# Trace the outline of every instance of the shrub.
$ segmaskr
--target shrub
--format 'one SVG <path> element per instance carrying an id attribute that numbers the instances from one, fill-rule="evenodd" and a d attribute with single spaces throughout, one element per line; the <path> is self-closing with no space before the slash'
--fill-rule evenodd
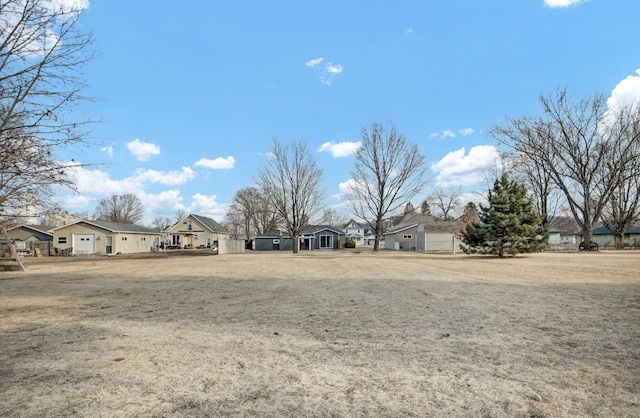
<path id="1" fill-rule="evenodd" d="M 345 248 L 355 248 L 356 246 L 356 244 L 354 240 L 350 239 L 346 239 L 345 244 Z"/>

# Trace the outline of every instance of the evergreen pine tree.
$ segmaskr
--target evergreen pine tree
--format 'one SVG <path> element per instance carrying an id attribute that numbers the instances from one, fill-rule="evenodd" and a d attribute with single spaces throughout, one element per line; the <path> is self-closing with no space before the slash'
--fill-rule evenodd
<path id="1" fill-rule="evenodd" d="M 542 216 L 535 211 L 532 200 L 527 196 L 525 186 L 517 182 L 509 180 L 507 174 L 503 174 L 501 178 L 496 180 L 492 190 L 489 190 L 488 198 L 489 206 L 485 207 L 480 203 L 479 221 L 467 225 L 463 231 L 463 250 L 467 253 L 494 254 L 502 257 L 506 255 L 514 256 L 520 253 L 540 252 L 544 247 L 548 238 L 548 229 L 542 225 Z"/>

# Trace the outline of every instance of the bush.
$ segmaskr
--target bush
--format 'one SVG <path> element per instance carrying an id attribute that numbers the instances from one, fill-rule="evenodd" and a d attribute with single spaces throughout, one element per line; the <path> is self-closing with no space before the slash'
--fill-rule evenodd
<path id="1" fill-rule="evenodd" d="M 355 248 L 356 246 L 356 244 L 354 240 L 350 239 L 346 239 L 345 246 L 345 248 Z"/>

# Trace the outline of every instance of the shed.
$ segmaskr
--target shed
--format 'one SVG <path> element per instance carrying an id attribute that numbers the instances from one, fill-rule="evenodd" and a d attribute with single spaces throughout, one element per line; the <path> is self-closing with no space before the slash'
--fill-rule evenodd
<path id="1" fill-rule="evenodd" d="M 416 224 L 403 225 L 392 227 L 386 232 L 384 234 L 384 248 L 389 250 L 410 251 L 425 251 L 426 236 L 424 226 L 421 222 Z"/>
<path id="2" fill-rule="evenodd" d="M 53 233 L 50 231 L 54 228 L 53 226 L 39 225 L 33 225 L 23 224 L 7 229 L 7 235 L 10 240 L 15 243 L 17 252 L 23 254 L 34 254 L 37 249 L 40 255 L 48 255 L 53 242 Z"/>

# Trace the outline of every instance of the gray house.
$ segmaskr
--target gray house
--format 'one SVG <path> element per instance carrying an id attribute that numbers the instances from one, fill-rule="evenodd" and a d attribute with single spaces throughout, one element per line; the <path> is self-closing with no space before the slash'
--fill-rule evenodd
<path id="1" fill-rule="evenodd" d="M 603 226 L 593 229 L 593 241 L 597 243 L 602 248 L 611 247 L 615 247 L 615 238 L 611 229 L 605 226 Z M 640 227 L 632 226 L 625 231 L 624 238 L 625 246 L 634 247 L 640 247 Z M 582 240 L 583 232 L 582 234 L 581 232 L 576 234 L 581 242 Z"/>
<path id="2" fill-rule="evenodd" d="M 389 228 L 384 234 L 384 248 L 389 250 L 410 251 L 425 251 L 425 247 L 426 237 L 424 225 L 421 222 L 416 224 L 404 225 Z"/>
<path id="3" fill-rule="evenodd" d="M 299 245 L 298 247 L 300 251 L 304 251 L 343 248 L 346 240 L 345 232 L 339 230 L 327 225 L 313 225 L 305 228 L 302 233 L 298 238 Z M 293 251 L 293 241 L 290 236 L 276 231 L 254 237 L 254 250 L 271 251 L 276 250 Z"/>

